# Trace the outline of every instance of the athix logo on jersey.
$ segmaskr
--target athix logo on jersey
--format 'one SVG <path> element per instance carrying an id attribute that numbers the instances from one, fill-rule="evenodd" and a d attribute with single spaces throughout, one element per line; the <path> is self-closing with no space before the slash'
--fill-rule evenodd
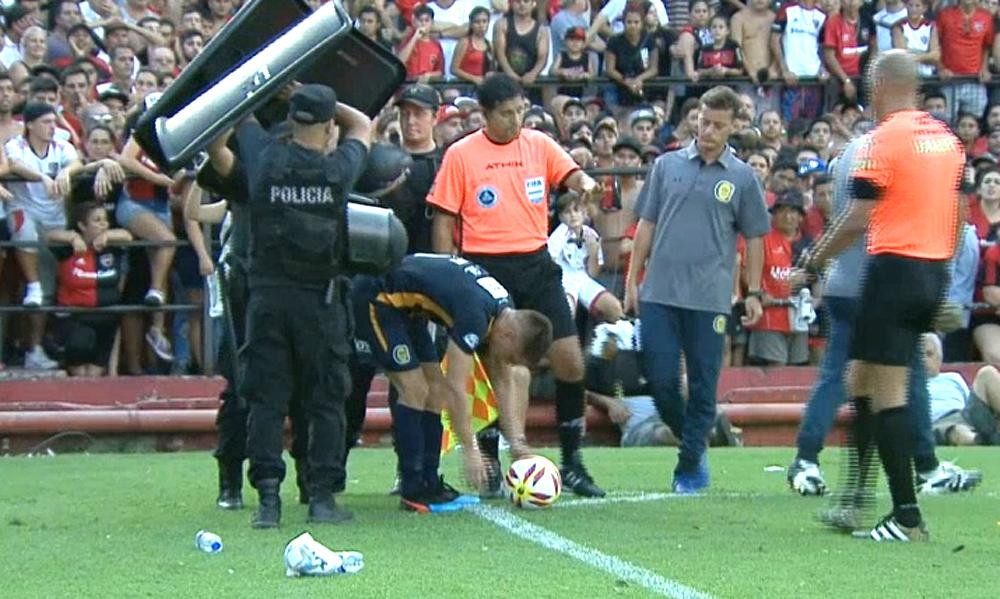
<path id="1" fill-rule="evenodd" d="M 543 177 L 534 177 L 525 180 L 525 192 L 528 200 L 534 204 L 540 204 L 545 198 L 545 182 Z"/>
<path id="2" fill-rule="evenodd" d="M 486 171 L 502 168 L 523 168 L 524 165 L 522 161 L 518 160 L 513 160 L 509 161 L 501 161 L 488 163 L 485 168 Z"/>
<path id="3" fill-rule="evenodd" d="M 714 196 L 717 201 L 724 203 L 728 203 L 730 202 L 735 191 L 734 183 L 724 180 L 717 183 L 714 189 Z"/>
<path id="4" fill-rule="evenodd" d="M 499 200 L 499 195 L 496 189 L 491 186 L 485 186 L 476 191 L 476 197 L 477 203 L 484 208 L 490 208 L 496 205 Z"/>

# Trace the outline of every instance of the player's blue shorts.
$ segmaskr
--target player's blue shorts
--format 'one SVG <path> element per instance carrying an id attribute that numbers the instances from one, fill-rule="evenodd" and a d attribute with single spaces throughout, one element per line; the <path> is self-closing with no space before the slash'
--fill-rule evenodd
<path id="1" fill-rule="evenodd" d="M 418 368 L 421 363 L 438 363 L 439 356 L 428 327 L 429 321 L 425 317 L 414 316 L 375 300 L 382 289 L 378 278 L 366 276 L 354 277 L 352 288 L 352 301 L 355 317 L 355 349 L 357 357 L 362 361 L 375 362 L 389 372 L 402 372 Z"/>

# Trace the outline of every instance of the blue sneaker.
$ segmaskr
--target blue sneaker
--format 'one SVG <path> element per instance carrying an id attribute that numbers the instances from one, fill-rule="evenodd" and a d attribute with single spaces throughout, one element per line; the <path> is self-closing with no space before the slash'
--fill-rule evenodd
<path id="1" fill-rule="evenodd" d="M 703 455 L 695 472 L 675 472 L 672 487 L 673 492 L 682 495 L 694 495 L 698 494 L 709 486 L 710 480 L 709 470 L 705 456 Z"/>

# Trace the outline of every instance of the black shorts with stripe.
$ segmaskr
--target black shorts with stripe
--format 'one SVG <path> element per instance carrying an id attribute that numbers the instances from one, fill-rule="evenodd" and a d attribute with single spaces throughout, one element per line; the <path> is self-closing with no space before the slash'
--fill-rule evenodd
<path id="1" fill-rule="evenodd" d="M 363 362 L 375 362 L 389 372 L 403 372 L 416 369 L 423 363 L 437 363 L 441 358 L 430 332 L 428 319 L 412 315 L 375 300 L 382 289 L 379 278 L 358 275 L 352 282 L 352 303 L 355 319 L 355 351 L 357 358 Z"/>
<path id="2" fill-rule="evenodd" d="M 854 324 L 849 358 L 870 363 L 891 366 L 908 366 L 923 333 L 931 331 L 935 317 L 946 295 L 949 282 L 948 262 L 925 260 L 890 254 L 878 254 L 870 258 L 864 277 L 858 312 Z"/>
<path id="3" fill-rule="evenodd" d="M 562 270 L 552 259 L 546 247 L 537 251 L 526 254 L 491 255 L 487 254 L 464 254 L 465 258 L 481 266 L 495 278 L 510 294 L 516 308 L 535 310 L 541 313 L 550 320 L 553 328 L 553 339 L 556 340 L 577 335 L 576 324 L 571 314 L 562 283 Z"/>

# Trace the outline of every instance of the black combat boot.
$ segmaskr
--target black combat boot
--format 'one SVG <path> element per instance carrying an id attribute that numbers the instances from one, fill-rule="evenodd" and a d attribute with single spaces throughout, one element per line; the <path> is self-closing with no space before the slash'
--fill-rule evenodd
<path id="1" fill-rule="evenodd" d="M 243 482 L 242 463 L 239 462 L 235 463 L 218 461 L 219 475 L 219 493 L 217 501 L 217 506 L 222 509 L 227 510 L 239 510 L 243 508 L 242 489 Z"/>
<path id="2" fill-rule="evenodd" d="M 323 493 L 315 492 L 310 494 L 307 522 L 314 523 L 328 523 L 333 524 L 345 522 L 353 519 L 353 514 L 337 505 L 333 495 L 329 493 Z"/>
<path id="3" fill-rule="evenodd" d="M 254 513 L 251 525 L 253 528 L 260 529 L 277 528 L 280 523 L 281 514 L 280 483 L 279 479 L 267 479 L 259 481 L 255 485 L 258 491 L 259 499 L 259 505 L 258 510 Z"/>

